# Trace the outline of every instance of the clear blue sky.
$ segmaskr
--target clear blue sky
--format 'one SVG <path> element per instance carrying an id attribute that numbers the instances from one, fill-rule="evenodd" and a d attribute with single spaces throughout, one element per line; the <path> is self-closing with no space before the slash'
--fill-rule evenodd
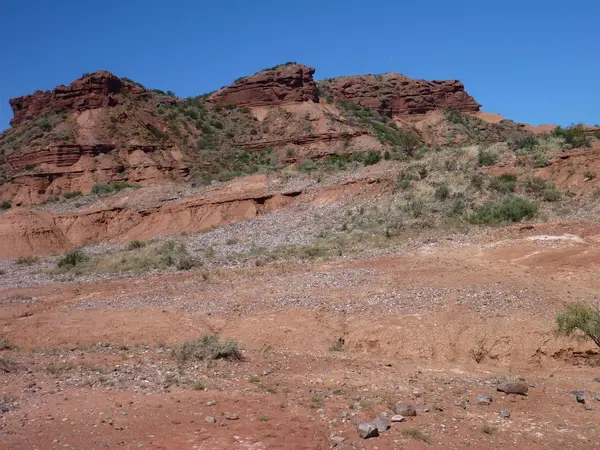
<path id="1" fill-rule="evenodd" d="M 1 0 L 0 8 L 0 130 L 6 128 L 12 115 L 7 98 L 30 93 L 37 89 L 52 89 L 58 84 L 67 84 L 84 73 L 102 69 L 137 80 L 148 87 L 174 91 L 181 96 L 198 95 L 230 83 L 236 78 L 282 62 L 297 61 L 317 68 L 316 78 L 368 73 L 399 72 L 415 78 L 436 79 L 459 78 L 486 110 L 519 121 L 537 124 L 545 123 L 600 122 L 600 2 L 596 0 L 518 0 L 491 1 L 469 0 L 392 1 L 324 0 L 315 1 L 227 0 L 212 1 L 104 0 L 100 2 L 84 0 Z"/>

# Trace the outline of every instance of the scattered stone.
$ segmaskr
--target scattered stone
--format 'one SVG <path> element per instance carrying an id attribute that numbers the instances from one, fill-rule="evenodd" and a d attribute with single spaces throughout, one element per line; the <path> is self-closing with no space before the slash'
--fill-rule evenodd
<path id="1" fill-rule="evenodd" d="M 207 402 L 207 406 L 214 406 L 216 405 L 216 401 L 212 400 Z"/>
<path id="2" fill-rule="evenodd" d="M 600 394 L 599 394 L 595 396 L 595 399 L 598 401 L 600 401 Z"/>
<path id="3" fill-rule="evenodd" d="M 581 391 L 580 390 L 572 392 L 575 394 L 576 401 L 579 403 L 585 404 L 587 399 L 586 400 L 586 395 L 585 391 Z"/>
<path id="4" fill-rule="evenodd" d="M 379 435 L 378 429 L 374 422 L 364 421 L 359 421 L 357 424 L 357 431 L 360 436 L 365 439 L 376 437 Z"/>
<path id="5" fill-rule="evenodd" d="M 226 419 L 231 420 L 238 420 L 239 418 L 239 414 L 235 413 L 225 413 L 225 415 Z"/>
<path id="6" fill-rule="evenodd" d="M 416 409 L 412 404 L 401 403 L 397 403 L 395 406 L 395 413 L 406 417 L 413 416 L 417 416 Z"/>
<path id="7" fill-rule="evenodd" d="M 379 433 L 381 433 L 387 431 L 391 426 L 389 419 L 384 415 L 383 414 L 379 414 L 374 422 L 376 426 Z"/>
<path id="8" fill-rule="evenodd" d="M 499 413 L 502 418 L 510 418 L 511 416 L 511 412 L 506 409 L 500 409 Z"/>
<path id="9" fill-rule="evenodd" d="M 344 442 L 345 440 L 345 438 L 341 436 L 333 436 L 331 439 L 332 442 L 336 445 Z"/>
<path id="10" fill-rule="evenodd" d="M 600 383 L 600 377 L 597 377 L 596 379 L 595 377 L 593 381 Z"/>
<path id="11" fill-rule="evenodd" d="M 585 410 L 592 410 L 592 409 L 591 405 L 587 404 L 585 404 L 584 407 Z"/>
<path id="12" fill-rule="evenodd" d="M 401 415 L 393 415 L 391 418 L 391 422 L 397 423 L 395 422 L 401 422 L 405 421 L 405 417 Z"/>
<path id="13" fill-rule="evenodd" d="M 488 394 L 481 394 L 477 396 L 476 399 L 478 405 L 490 405 L 492 401 L 492 396 Z"/>
<path id="14" fill-rule="evenodd" d="M 205 418 L 205 422 L 208 423 L 216 423 L 216 418 L 211 416 L 208 416 Z"/>
<path id="15" fill-rule="evenodd" d="M 522 382 L 506 382 L 497 386 L 497 390 L 504 393 L 508 394 L 512 394 L 527 395 L 528 389 L 529 389 L 526 383 Z"/>

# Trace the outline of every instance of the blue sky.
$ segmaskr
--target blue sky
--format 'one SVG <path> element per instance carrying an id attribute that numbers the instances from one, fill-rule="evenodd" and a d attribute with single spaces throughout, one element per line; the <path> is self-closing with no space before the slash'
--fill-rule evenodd
<path id="1" fill-rule="evenodd" d="M 352 74 L 398 72 L 415 78 L 436 79 L 460 79 L 485 110 L 522 122 L 568 124 L 578 122 L 599 123 L 600 116 L 600 2 L 589 0 L 562 2 L 555 0 L 453 1 L 431 0 L 426 2 L 334 0 L 288 2 L 266 0 L 244 1 L 230 0 L 210 1 L 106 0 L 99 2 L 84 0 L 5 0 L 0 2 L 0 130 L 5 129 L 12 115 L 7 99 L 71 82 L 83 73 L 103 69 L 139 81 L 148 87 L 174 91 L 181 96 L 197 95 L 231 83 L 234 79 L 286 61 L 296 61 L 316 67 L 316 79 Z"/>

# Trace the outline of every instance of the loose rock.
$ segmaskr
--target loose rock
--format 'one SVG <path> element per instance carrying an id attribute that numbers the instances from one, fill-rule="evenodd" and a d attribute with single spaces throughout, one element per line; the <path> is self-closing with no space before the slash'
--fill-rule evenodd
<path id="1" fill-rule="evenodd" d="M 478 405 L 490 405 L 492 401 L 492 396 L 488 394 L 481 394 L 477 396 L 476 400 Z"/>
<path id="2" fill-rule="evenodd" d="M 216 423 L 216 418 L 211 416 L 208 416 L 205 418 L 205 422 L 208 423 Z"/>
<path id="3" fill-rule="evenodd" d="M 579 403 L 585 404 L 587 399 L 586 400 L 586 395 L 585 391 L 581 391 L 580 390 L 572 392 L 575 394 L 576 401 Z"/>
<path id="4" fill-rule="evenodd" d="M 377 427 L 374 422 L 364 421 L 359 421 L 357 424 L 357 432 L 362 438 L 366 439 L 379 436 L 379 432 Z"/>
<path id="5" fill-rule="evenodd" d="M 391 418 L 391 422 L 397 423 L 395 422 L 401 422 L 405 421 L 405 417 L 401 415 L 393 415 Z"/>
<path id="6" fill-rule="evenodd" d="M 415 406 L 411 404 L 401 403 L 397 403 L 395 406 L 395 413 L 406 417 L 412 416 L 416 416 L 417 415 Z"/>
<path id="7" fill-rule="evenodd" d="M 506 409 L 500 409 L 500 411 L 499 412 L 501 417 L 506 418 L 510 418 L 511 416 L 511 412 Z"/>
<path id="8" fill-rule="evenodd" d="M 526 383 L 522 382 L 506 382 L 497 386 L 497 390 L 508 394 L 512 394 L 527 395 L 528 389 L 529 389 Z"/>
<path id="9" fill-rule="evenodd" d="M 387 431 L 391 426 L 389 419 L 384 415 L 383 414 L 379 414 L 374 422 L 376 426 L 379 433 L 381 433 Z"/>
<path id="10" fill-rule="evenodd" d="M 235 413 L 225 413 L 225 415 L 226 419 L 231 420 L 238 420 L 239 418 L 239 414 Z"/>

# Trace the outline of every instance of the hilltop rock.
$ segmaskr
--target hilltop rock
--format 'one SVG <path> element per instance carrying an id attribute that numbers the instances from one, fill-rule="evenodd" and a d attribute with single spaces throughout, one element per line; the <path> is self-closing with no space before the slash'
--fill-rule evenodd
<path id="1" fill-rule="evenodd" d="M 117 101 L 113 95 L 119 93 L 124 87 L 136 94 L 141 94 L 145 89 L 124 81 L 107 71 L 102 70 L 91 74 L 87 74 L 67 86 L 62 85 L 57 87 L 52 91 L 37 91 L 33 94 L 11 99 L 10 103 L 14 115 L 10 125 L 15 126 L 30 118 L 37 118 L 51 111 L 55 112 L 69 110 L 83 111 L 83 110 L 117 105 Z"/>
<path id="2" fill-rule="evenodd" d="M 316 69 L 297 64 L 285 64 L 259 72 L 251 76 L 239 79 L 231 85 L 220 90 L 210 97 L 209 101 L 220 106 L 231 105 L 242 106 L 270 106 L 288 103 L 311 101 L 318 103 L 317 88 L 312 76 Z"/>
<path id="3" fill-rule="evenodd" d="M 475 113 L 479 111 L 480 105 L 466 92 L 463 84 L 459 80 L 430 81 L 413 79 L 400 74 L 392 74 L 342 77 L 318 82 L 325 92 L 337 101 L 347 101 L 370 107 L 383 114 L 388 114 L 399 116 L 422 115 L 437 109 L 452 109 L 463 112 Z"/>

